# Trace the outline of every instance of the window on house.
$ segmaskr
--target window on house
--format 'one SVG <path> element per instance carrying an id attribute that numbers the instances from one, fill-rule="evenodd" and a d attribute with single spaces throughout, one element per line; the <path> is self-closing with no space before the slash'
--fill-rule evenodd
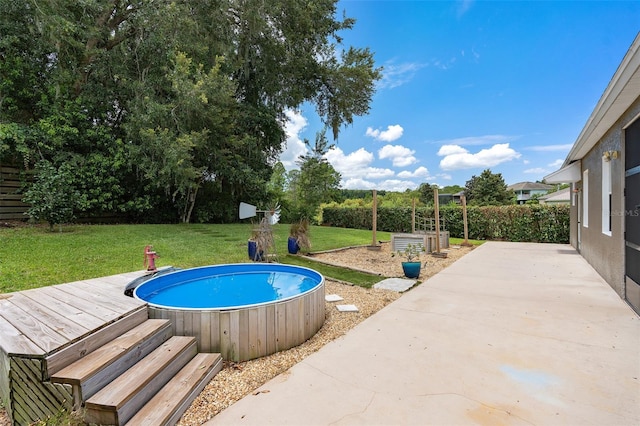
<path id="1" fill-rule="evenodd" d="M 602 160 L 602 227 L 602 233 L 611 236 L 611 197 L 612 193 L 611 176 L 611 165 L 610 160 L 603 157 Z"/>
<path id="2" fill-rule="evenodd" d="M 582 211 L 583 209 L 582 215 L 583 213 L 582 223 L 583 227 L 588 228 L 589 196 L 588 170 L 583 170 L 583 202 Z"/>

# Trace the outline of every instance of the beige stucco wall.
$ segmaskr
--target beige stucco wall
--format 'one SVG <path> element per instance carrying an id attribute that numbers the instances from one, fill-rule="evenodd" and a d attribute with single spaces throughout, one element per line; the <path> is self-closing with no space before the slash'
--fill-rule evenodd
<path id="1" fill-rule="evenodd" d="M 579 249 L 582 255 L 614 289 L 624 299 L 624 200 L 623 196 L 624 182 L 624 128 L 640 113 L 640 100 L 636 100 L 632 105 L 582 160 L 582 171 L 589 170 L 588 197 L 588 228 L 581 222 L 581 243 Z M 605 151 L 618 151 L 618 159 L 610 160 L 612 176 L 612 207 L 611 236 L 602 233 L 602 156 Z M 571 233 L 570 240 L 572 245 L 578 249 L 578 208 L 577 204 L 571 208 Z M 578 182 L 576 187 L 583 188 L 584 182 Z M 585 194 L 581 194 L 583 201 Z"/>

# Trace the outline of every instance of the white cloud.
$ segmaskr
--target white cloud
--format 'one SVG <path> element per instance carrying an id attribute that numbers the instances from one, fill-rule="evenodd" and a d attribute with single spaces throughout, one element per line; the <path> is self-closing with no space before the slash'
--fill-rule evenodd
<path id="1" fill-rule="evenodd" d="M 558 144 L 554 145 L 546 145 L 532 146 L 525 148 L 527 150 L 543 152 L 554 151 L 568 151 L 572 148 L 573 144 Z"/>
<path id="2" fill-rule="evenodd" d="M 445 180 L 452 180 L 452 176 L 449 174 L 445 173 L 441 173 L 436 175 L 438 177 Z"/>
<path id="3" fill-rule="evenodd" d="M 530 164 L 530 161 L 525 159 L 524 161 L 523 159 L 523 164 L 527 165 Z"/>
<path id="4" fill-rule="evenodd" d="M 450 154 L 437 154 L 444 157 L 440 162 L 441 169 L 447 171 L 463 169 L 492 167 L 511 160 L 519 158 L 521 154 L 510 148 L 508 143 L 503 144 L 497 144 L 488 149 L 483 149 L 476 153 L 469 153 L 466 149 L 458 150 L 454 153 Z M 448 151 L 454 151 L 454 148 L 447 148 Z"/>
<path id="5" fill-rule="evenodd" d="M 372 137 L 375 139 L 377 139 L 380 135 L 380 130 L 375 130 L 371 127 L 367 127 L 367 129 L 365 133 L 367 137 L 368 136 Z"/>
<path id="6" fill-rule="evenodd" d="M 328 152 L 325 156 L 329 162 L 337 171 L 341 173 L 342 179 L 341 186 L 346 189 L 376 189 L 394 191 L 403 191 L 408 188 L 413 189 L 417 188 L 418 184 L 408 179 L 418 179 L 421 181 L 430 176 L 428 169 L 424 167 L 418 167 L 412 172 L 407 171 L 401 172 L 402 176 L 398 175 L 399 179 L 393 179 L 397 175 L 392 169 L 384 168 L 370 167 L 374 160 L 373 154 L 362 148 L 346 155 L 340 148 L 336 147 Z M 392 148 L 387 148 L 390 154 L 405 154 L 408 150 L 411 154 L 414 152 L 403 147 L 394 148 L 390 145 L 387 145 Z"/>
<path id="7" fill-rule="evenodd" d="M 523 171 L 523 173 L 528 174 L 532 174 L 545 175 L 549 173 L 554 170 L 558 169 L 564 162 L 562 159 L 558 159 L 548 164 L 549 169 L 541 167 L 530 168 Z"/>
<path id="8" fill-rule="evenodd" d="M 476 145 L 489 145 L 503 143 L 507 143 L 512 142 L 520 138 L 519 136 L 507 135 L 485 135 L 481 136 L 477 136 L 458 138 L 441 140 L 433 142 L 434 144 L 447 145 L 469 146 Z"/>
<path id="9" fill-rule="evenodd" d="M 342 187 L 345 189 L 376 189 L 377 187 L 375 182 L 369 181 L 363 179 L 357 178 L 353 178 L 347 180 L 343 182 Z"/>
<path id="10" fill-rule="evenodd" d="M 406 167 L 418 161 L 414 156 L 415 151 L 405 147 L 401 145 L 386 145 L 378 151 L 378 155 L 380 159 L 390 159 L 394 167 Z"/>
<path id="11" fill-rule="evenodd" d="M 523 173 L 530 174 L 545 174 L 549 172 L 546 169 L 542 168 L 530 168 L 532 169 L 527 169 L 523 171 Z"/>
<path id="12" fill-rule="evenodd" d="M 325 154 L 325 158 L 332 164 L 334 168 L 340 172 L 352 170 L 359 170 L 368 166 L 374 159 L 374 155 L 363 148 L 358 149 L 358 150 L 347 155 L 346 156 L 340 147 L 334 147 Z"/>
<path id="13" fill-rule="evenodd" d="M 389 179 L 391 180 L 386 180 L 381 182 L 377 185 L 377 189 L 391 191 L 400 191 L 398 192 L 404 191 L 407 189 L 414 189 L 418 187 L 417 183 L 410 181 Z"/>
<path id="14" fill-rule="evenodd" d="M 457 59 L 456 57 L 451 57 L 448 61 L 444 61 L 440 60 L 437 59 L 433 60 L 432 65 L 433 66 L 441 70 L 445 70 L 445 71 L 451 68 L 455 63 Z"/>
<path id="15" fill-rule="evenodd" d="M 556 169 L 560 167 L 561 167 L 564 162 L 564 160 L 560 159 L 558 159 L 553 162 L 548 164 L 549 167 Z"/>
<path id="16" fill-rule="evenodd" d="M 437 154 L 439 156 L 445 156 L 457 154 L 467 153 L 469 151 L 464 148 L 460 146 L 456 145 L 444 145 L 442 146 L 441 146 Z"/>
<path id="17" fill-rule="evenodd" d="M 394 171 L 388 169 L 369 167 L 374 160 L 374 155 L 362 148 L 347 155 L 340 148 L 336 147 L 327 152 L 325 157 L 330 164 L 340 173 L 344 181 L 344 185 L 348 182 L 357 178 L 376 179 L 388 178 L 395 175 Z"/>
<path id="18" fill-rule="evenodd" d="M 305 117 L 299 112 L 288 110 L 285 113 L 288 121 L 285 123 L 286 145 L 285 149 L 280 155 L 280 160 L 283 164 L 286 170 L 291 170 L 297 168 L 296 161 L 300 155 L 306 154 L 307 148 L 299 135 L 306 127 L 308 123 Z"/>
<path id="19" fill-rule="evenodd" d="M 383 89 L 387 88 L 392 89 L 405 84 L 412 80 L 420 69 L 427 66 L 423 64 L 413 63 L 394 64 L 390 62 L 384 63 L 384 68 L 382 72 L 382 78 L 377 84 L 377 89 Z"/>
<path id="20" fill-rule="evenodd" d="M 381 131 L 381 130 L 368 127 L 366 131 L 366 136 L 374 137 L 374 139 L 387 142 L 391 142 L 400 138 L 403 134 L 403 128 L 399 125 L 389 125 L 386 130 Z"/>
<path id="21" fill-rule="evenodd" d="M 426 167 L 421 166 L 416 169 L 416 170 L 412 172 L 408 171 L 404 171 L 400 172 L 397 176 L 404 179 L 407 178 L 424 178 L 428 179 L 432 177 L 431 176 L 430 173 Z"/>
<path id="22" fill-rule="evenodd" d="M 346 189 L 373 189 L 391 191 L 405 191 L 407 188 L 414 189 L 418 186 L 415 182 L 410 181 L 390 179 L 379 182 L 378 183 L 364 179 L 356 178 L 347 180 L 343 183 L 342 187 Z"/>

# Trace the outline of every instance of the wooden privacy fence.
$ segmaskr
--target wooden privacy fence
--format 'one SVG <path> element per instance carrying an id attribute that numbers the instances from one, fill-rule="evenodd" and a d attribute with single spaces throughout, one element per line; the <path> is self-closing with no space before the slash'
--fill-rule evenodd
<path id="1" fill-rule="evenodd" d="M 28 210 L 29 205 L 22 202 L 22 195 L 21 190 L 25 182 L 30 180 L 33 176 L 32 172 L 26 172 L 14 167 L 0 166 L 0 220 L 19 220 L 27 218 L 24 213 Z"/>

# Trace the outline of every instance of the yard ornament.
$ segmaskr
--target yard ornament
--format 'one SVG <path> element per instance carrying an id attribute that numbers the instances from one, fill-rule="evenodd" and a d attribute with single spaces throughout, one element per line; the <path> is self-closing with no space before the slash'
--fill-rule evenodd
<path id="1" fill-rule="evenodd" d="M 155 264 L 155 259 L 159 257 L 159 255 L 154 251 L 153 250 L 153 246 L 148 244 L 145 248 L 144 253 L 144 266 L 147 271 L 156 271 L 157 269 L 156 265 Z"/>

